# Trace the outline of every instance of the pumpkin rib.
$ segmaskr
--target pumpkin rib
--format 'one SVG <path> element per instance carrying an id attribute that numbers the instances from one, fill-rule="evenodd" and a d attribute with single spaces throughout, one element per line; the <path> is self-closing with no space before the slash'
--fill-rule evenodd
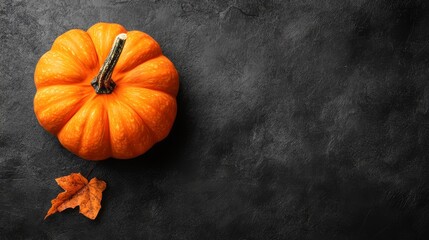
<path id="1" fill-rule="evenodd" d="M 86 82 L 84 83 L 71 83 L 57 84 L 41 86 L 36 88 L 37 91 L 42 90 L 46 88 L 52 87 L 65 86 L 73 86 L 86 88 L 84 87 L 90 87 L 90 83 L 86 83 Z M 92 88 L 91 89 L 92 91 Z"/>
<path id="2" fill-rule="evenodd" d="M 135 109 L 135 106 L 134 106 L 127 102 L 130 102 L 134 100 L 133 99 L 125 94 L 121 94 L 121 97 L 125 97 L 128 101 L 127 100 L 126 104 L 124 100 L 123 102 L 136 112 L 143 121 L 146 124 L 153 134 L 153 135 L 157 141 L 158 142 L 165 138 L 167 136 L 161 136 L 163 135 L 156 134 L 156 130 L 152 128 L 145 116 L 142 116 L 140 112 Z M 138 90 L 143 89 L 150 92 L 153 91 L 165 96 L 174 102 L 175 102 L 175 98 L 170 95 L 167 93 L 161 91 L 144 88 L 132 87 L 125 87 L 121 89 L 118 90 L 121 91 L 129 92 L 124 90 L 127 89 L 134 89 Z M 160 112 L 160 110 L 156 108 L 151 105 L 146 103 L 145 106 L 155 112 Z M 177 115 L 177 105 L 176 108 L 175 113 L 173 118 L 174 120 L 176 113 Z M 169 124 L 169 128 L 171 129 L 172 125 Z M 165 113 L 160 114 L 165 116 Z"/>
<path id="3" fill-rule="evenodd" d="M 137 88 L 141 88 L 157 92 L 169 95 L 170 97 L 174 98 L 177 97 L 172 94 L 172 93 L 158 89 L 157 89 L 150 87 L 134 87 Z"/>
<path id="4" fill-rule="evenodd" d="M 85 135 L 83 134 L 80 134 L 78 143 L 77 152 L 80 156 L 81 155 L 81 151 L 83 143 L 82 139 L 83 139 Z M 86 120 L 85 123 L 83 125 L 83 129 L 80 129 L 82 133 L 84 133 L 86 131 L 87 125 Z M 93 98 L 92 99 L 86 102 L 86 104 L 79 109 L 83 109 L 86 107 L 84 106 L 90 103 L 90 102 Z M 76 116 L 76 115 L 77 114 L 73 115 Z"/>
<path id="5" fill-rule="evenodd" d="M 62 138 L 59 137 L 62 132 L 67 124 L 69 123 L 71 119 L 76 116 L 77 112 L 78 112 L 86 105 L 87 105 L 89 101 L 88 101 L 84 103 L 81 108 L 76 111 L 76 112 L 73 116 L 73 117 L 69 119 L 69 120 L 61 129 L 58 133 L 58 135 L 57 133 L 58 139 L 65 148 L 72 152 L 75 152 L 67 146 L 66 145 L 66 144 L 62 142 Z M 81 145 L 82 144 L 80 140 L 82 139 L 83 135 L 81 134 L 79 138 L 79 141 L 77 141 L 77 148 L 75 149 L 80 149 Z M 80 152 L 78 151 L 77 151 L 78 153 Z"/>
<path id="6" fill-rule="evenodd" d="M 88 96 L 86 100 L 80 107 L 80 109 L 79 107 L 75 113 L 74 111 L 74 113 L 58 132 L 58 134 L 62 131 L 65 126 L 77 113 L 79 111 L 84 108 L 84 107 L 90 103 L 90 101 L 96 96 Z"/>
<path id="7" fill-rule="evenodd" d="M 89 94 L 83 94 L 78 101 L 71 105 L 72 109 L 72 110 L 68 111 L 65 115 L 64 119 L 62 119 L 61 123 L 57 123 L 58 129 L 54 129 L 50 128 L 48 130 L 48 125 L 44 126 L 46 130 L 50 132 L 55 135 L 58 134 L 65 125 L 74 115 L 85 103 L 89 97 L 91 95 Z M 52 111 L 52 109 L 51 108 L 57 104 L 64 104 L 65 100 L 69 98 L 72 96 L 67 96 L 66 98 L 62 98 L 60 101 L 56 101 L 47 105 L 45 103 L 45 106 L 35 105 L 35 111 L 38 118 L 38 121 L 41 122 L 41 121 L 40 117 L 45 115 L 43 114 L 47 112 L 48 111 Z M 38 89 L 38 92 L 35 97 L 35 101 L 39 102 L 42 100 L 40 94 L 45 94 L 46 88 L 56 88 L 56 86 L 47 86 L 40 89 Z"/>
<path id="8" fill-rule="evenodd" d="M 143 63 L 157 57 L 162 55 L 162 50 L 159 44 L 149 35 L 143 32 L 133 30 L 127 32 L 127 41 L 124 47 L 123 52 L 115 68 L 115 72 L 118 73 L 124 74 L 128 72 Z"/>
<path id="9" fill-rule="evenodd" d="M 92 69 L 98 69 L 99 67 L 99 62 L 98 55 L 96 53 L 95 46 L 92 40 L 87 42 L 91 45 L 93 53 L 92 53 L 95 57 L 95 64 Z M 83 34 L 84 33 L 89 39 L 91 39 L 89 35 L 86 31 L 81 30 Z M 72 40 L 77 44 L 81 44 L 75 41 L 75 39 Z"/>
<path id="10" fill-rule="evenodd" d="M 104 109 L 98 110 L 98 114 L 103 114 L 104 118 L 102 120 L 106 121 L 107 116 L 107 112 L 105 108 L 104 103 L 99 99 L 95 99 L 99 96 L 93 95 L 75 114 L 63 128 L 58 134 L 58 138 L 63 146 L 67 148 L 70 151 L 86 159 L 91 160 L 102 160 L 108 158 L 111 154 L 109 137 L 110 133 L 108 131 L 108 125 L 104 123 L 105 131 L 107 126 L 107 131 L 104 132 L 99 140 L 102 145 L 95 145 L 98 146 L 103 146 L 103 148 L 96 148 L 104 150 L 100 152 L 92 152 L 87 150 L 94 146 L 93 142 L 89 141 L 91 135 L 87 135 L 92 131 L 88 128 L 92 122 L 94 121 L 90 119 L 90 115 L 83 115 L 80 113 L 79 117 L 83 117 L 80 120 L 79 118 L 75 119 L 80 111 L 85 111 L 93 113 L 92 109 L 98 109 L 101 105 Z M 72 134 L 73 137 L 71 139 L 68 131 L 72 131 L 74 126 L 69 124 L 79 124 L 79 130 L 83 134 Z M 85 137 L 87 139 L 84 141 Z"/>
<path id="11" fill-rule="evenodd" d="M 99 61 L 98 56 L 96 52 L 94 44 L 92 40 L 87 32 L 79 29 L 72 29 L 57 38 L 52 45 L 51 50 L 57 50 L 65 53 L 74 61 L 79 62 L 83 69 L 92 70 L 99 68 Z M 79 53 L 85 55 L 85 58 L 79 57 Z"/>
<path id="12" fill-rule="evenodd" d="M 116 146 L 116 144 L 112 133 L 117 132 L 112 129 L 113 124 L 109 124 L 110 128 L 110 143 L 112 147 L 111 156 L 117 159 L 126 159 L 135 157 L 142 154 L 152 147 L 154 143 L 154 138 L 150 128 L 145 125 L 145 124 L 138 114 L 127 104 L 119 100 L 117 95 L 113 93 L 111 95 L 115 98 L 110 98 L 109 102 L 114 105 L 108 107 L 108 113 L 109 119 L 117 119 L 119 123 L 124 121 L 122 114 L 118 119 L 118 115 L 112 113 L 118 110 L 119 105 L 123 105 L 122 111 L 127 111 L 136 117 L 135 118 L 140 120 L 140 124 L 145 128 L 139 128 L 147 131 L 143 132 L 137 132 L 137 135 L 141 135 L 141 133 L 145 133 L 147 138 L 145 142 L 143 142 L 147 145 L 143 145 L 145 151 L 139 151 L 139 149 L 133 148 L 130 151 L 131 154 L 128 154 L 125 158 L 123 155 L 125 154 L 119 152 L 119 156 L 117 150 L 113 150 L 113 146 Z M 125 134 L 129 133 L 127 128 L 122 129 L 125 133 Z M 131 140 L 136 140 L 129 136 L 128 136 Z M 137 139 L 138 141 L 143 140 L 141 139 Z M 128 108 L 128 110 L 124 109 Z"/>
<path id="13" fill-rule="evenodd" d="M 69 119 L 62 127 L 58 132 L 57 136 L 60 133 L 66 125 L 77 113 L 79 111 L 85 107 L 85 106 L 89 104 L 91 100 L 95 97 L 93 94 L 91 97 L 90 95 L 87 99 L 77 110 Z"/>
<path id="14" fill-rule="evenodd" d="M 78 65 L 80 69 L 86 69 L 85 66 L 86 65 L 81 62 L 82 61 L 77 60 L 72 56 L 64 51 L 60 51 L 56 49 L 51 49 L 51 51 L 54 51 L 63 56 L 64 59 L 66 59 L 66 62 L 72 62 L 77 65 Z"/>
<path id="15" fill-rule="evenodd" d="M 163 56 L 162 51 L 159 55 L 155 55 L 152 57 L 139 64 L 133 68 L 125 70 L 118 71 L 115 67 L 114 74 L 111 76 L 115 76 L 117 80 L 114 81 L 117 82 L 121 80 L 124 77 L 130 72 L 134 70 L 136 68 L 145 63 L 154 59 L 156 59 Z M 112 77 L 112 79 L 116 79 L 113 77 Z"/>
<path id="16" fill-rule="evenodd" d="M 73 107 L 73 111 L 72 109 L 67 115 L 69 115 L 58 125 L 62 126 L 55 132 L 52 133 L 55 135 L 57 135 L 64 127 L 67 123 L 67 122 L 71 120 L 74 115 L 84 106 L 86 102 L 84 100 L 86 99 L 84 98 L 77 102 L 75 107 Z"/>
<path id="17" fill-rule="evenodd" d="M 134 87 L 144 88 L 165 93 L 175 98 L 177 95 L 179 85 L 178 80 L 178 74 L 174 67 L 173 63 L 166 57 L 161 54 L 161 55 L 142 63 L 131 70 L 123 74 L 114 81 L 119 85 L 121 84 Z M 160 75 L 153 75 L 152 71 L 154 71 L 154 69 L 158 70 L 158 68 L 165 69 L 169 69 L 162 73 L 156 72 Z M 158 85 L 159 88 L 155 88 L 157 84 L 161 84 L 159 83 L 163 81 L 163 85 Z M 174 84 L 174 87 L 169 86 L 172 84 Z M 172 89 L 167 89 L 169 87 Z M 152 73 L 152 76 L 149 75 Z"/>
<path id="18" fill-rule="evenodd" d="M 154 89 L 146 87 L 129 86 L 128 86 L 125 88 L 132 88 L 141 89 L 145 89 L 151 91 L 157 92 L 163 94 L 165 94 L 173 98 L 175 97 L 173 96 L 169 93 L 158 89 Z"/>
<path id="19" fill-rule="evenodd" d="M 107 128 L 106 133 L 107 133 L 107 137 L 105 138 L 109 139 L 109 144 L 107 144 L 109 149 L 108 152 L 109 152 L 109 156 L 112 156 L 113 152 L 112 147 L 111 137 L 110 128 L 110 124 L 109 111 L 107 109 L 107 105 L 106 98 L 103 98 L 103 105 L 105 110 L 106 116 L 105 120 L 106 122 L 106 123 L 105 127 Z"/>
<path id="20" fill-rule="evenodd" d="M 80 143 L 78 152 L 80 155 L 84 155 L 86 153 L 82 152 L 83 148 L 83 146 L 84 140 L 83 142 L 84 137 L 88 137 L 85 135 L 87 135 L 89 131 L 88 129 L 90 121 L 90 120 L 87 115 L 85 121 L 84 126 L 82 130 L 83 135 L 82 133 L 80 136 Z M 108 111 L 106 110 L 106 106 L 104 105 L 104 101 L 98 104 L 102 106 L 102 110 L 100 110 L 105 116 L 101 119 L 105 121 L 103 121 L 99 120 L 102 122 L 106 121 L 106 117 L 107 119 L 107 124 L 105 123 L 104 122 L 103 127 L 108 126 Z M 101 140 L 102 141 L 104 141 L 106 139 L 110 139 L 110 131 L 108 128 L 106 132 L 104 128 L 103 136 Z M 104 155 L 110 156 L 111 154 L 111 150 L 109 146 L 109 151 Z M 97 101 L 96 96 L 95 97 L 90 100 L 92 101 Z M 101 159 L 91 158 L 93 159 L 91 160 L 103 160 Z M 107 145 L 111 145 L 110 140 Z M 107 135 L 109 136 L 104 136 L 105 133 L 109 134 Z M 100 101 L 102 100 L 97 100 Z"/>
<path id="21" fill-rule="evenodd" d="M 153 130 L 149 126 L 144 118 L 135 110 L 133 106 L 132 106 L 126 102 L 124 101 L 122 101 L 118 100 L 125 105 L 126 105 L 136 113 L 142 121 L 145 126 L 146 127 L 148 128 L 150 133 L 151 133 L 151 138 L 153 139 L 157 139 L 156 136 L 156 135 Z"/>
<path id="22" fill-rule="evenodd" d="M 38 62 L 35 71 L 34 75 L 35 79 L 35 84 L 37 89 L 43 86 L 62 85 L 68 83 L 72 84 L 81 83 L 86 79 L 86 73 L 82 71 L 79 65 L 72 61 L 65 55 L 59 51 L 55 50 L 50 50 L 43 55 Z"/>
<path id="23" fill-rule="evenodd" d="M 95 47 L 96 52 L 99 62 L 99 66 L 102 66 L 107 56 L 110 51 L 115 38 L 118 34 L 123 33 L 127 33 L 127 31 L 122 25 L 118 24 L 112 24 L 98 23 L 90 27 L 87 31 L 86 31 L 90 37 Z"/>

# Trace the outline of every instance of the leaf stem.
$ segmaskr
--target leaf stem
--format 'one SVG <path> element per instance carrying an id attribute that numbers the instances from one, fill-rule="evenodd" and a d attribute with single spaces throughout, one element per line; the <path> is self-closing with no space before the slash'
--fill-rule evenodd
<path id="1" fill-rule="evenodd" d="M 88 172 L 85 177 L 87 178 L 85 179 L 89 179 L 90 174 L 92 173 L 96 166 L 96 163 L 93 162 L 91 167 L 89 171 Z"/>

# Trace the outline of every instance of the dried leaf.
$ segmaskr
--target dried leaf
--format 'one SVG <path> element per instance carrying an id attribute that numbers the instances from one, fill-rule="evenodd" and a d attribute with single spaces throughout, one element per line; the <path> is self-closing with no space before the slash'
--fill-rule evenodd
<path id="1" fill-rule="evenodd" d="M 105 182 L 96 178 L 92 178 L 88 184 L 88 180 L 79 173 L 72 173 L 72 174 L 55 179 L 59 186 L 65 190 L 65 191 L 59 194 L 56 198 L 51 201 L 52 207 L 48 211 L 45 219 L 49 216 L 57 212 L 61 212 L 68 208 L 74 208 L 79 205 L 80 213 L 93 220 L 95 219 L 101 207 L 102 192 L 105 190 L 106 186 Z"/>

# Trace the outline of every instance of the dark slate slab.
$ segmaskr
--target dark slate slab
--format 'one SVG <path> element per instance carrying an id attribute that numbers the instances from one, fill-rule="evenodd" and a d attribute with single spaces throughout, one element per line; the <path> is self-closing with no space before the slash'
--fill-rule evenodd
<path id="1" fill-rule="evenodd" d="M 1 35 L 0 74 L 0 239 L 319 239 L 428 239 L 429 213 L 429 11 L 426 1 L 337 0 L 325 1 L 112 1 L 15 1 L 5 0 L 0 2 Z M 36 62 L 58 35 L 72 28 L 86 29 L 98 21 L 122 23 L 126 28 L 145 31 L 159 42 L 167 56 L 175 63 L 180 74 L 179 110 L 176 123 L 169 137 L 146 154 L 131 161 L 110 160 L 95 164 L 78 158 L 61 147 L 57 140 L 40 127 L 33 112 L 34 83 L 33 75 Z M 43 219 L 51 200 L 61 191 L 53 179 L 74 172 L 86 173 L 95 165 L 91 174 L 108 182 L 99 217 L 94 221 L 87 220 L 74 209 Z"/>

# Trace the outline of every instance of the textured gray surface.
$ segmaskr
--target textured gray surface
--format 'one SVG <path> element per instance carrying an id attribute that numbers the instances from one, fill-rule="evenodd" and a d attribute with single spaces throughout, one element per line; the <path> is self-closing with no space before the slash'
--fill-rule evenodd
<path id="1" fill-rule="evenodd" d="M 75 239 L 89 237 L 96 239 L 418 239 L 428 239 L 429 211 L 429 46 L 429 12 L 425 2 L 357 0 L 226 1 L 75 1 L 19 1 L 1 0 L 0 5 L 0 35 L 1 39 L 0 70 L 0 239 Z M 91 174 L 108 182 L 99 216 L 95 221 L 87 220 L 75 210 L 68 210 L 42 221 L 51 201 L 61 190 L 53 179 L 74 172 L 87 173 L 94 164 L 80 159 L 61 147 L 55 137 L 51 136 L 39 126 L 33 112 L 32 100 L 35 93 L 33 75 L 36 62 L 58 35 L 72 28 L 86 29 L 98 21 L 122 23 L 126 28 L 145 31 L 159 42 L 165 53 L 175 64 L 180 74 L 179 110 L 177 120 L 168 139 L 137 159 L 126 161 L 110 160 L 98 163 Z"/>

